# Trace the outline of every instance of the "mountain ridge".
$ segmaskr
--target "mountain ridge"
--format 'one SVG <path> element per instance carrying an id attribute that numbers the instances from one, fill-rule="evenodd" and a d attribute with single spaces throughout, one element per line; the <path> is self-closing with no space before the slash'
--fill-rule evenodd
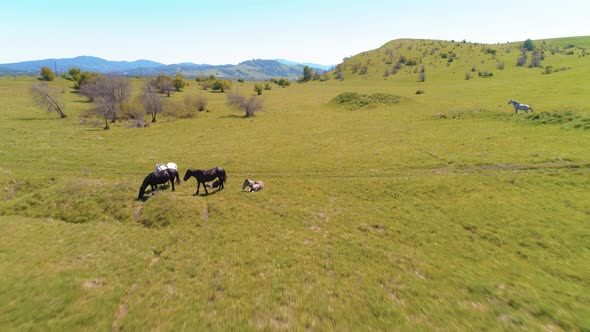
<path id="1" fill-rule="evenodd" d="M 213 75 L 230 79 L 241 78 L 251 80 L 264 80 L 276 77 L 285 77 L 291 79 L 296 79 L 302 75 L 303 68 L 306 64 L 318 70 L 325 70 L 332 66 L 315 65 L 307 63 L 299 63 L 286 60 L 272 60 L 254 59 L 243 61 L 238 64 L 213 65 L 209 64 L 197 64 L 190 62 L 184 62 L 168 65 L 154 61 L 143 59 L 131 61 L 114 61 L 92 56 L 83 55 L 72 58 L 55 58 L 0 64 L 0 76 L 13 75 L 36 75 L 43 66 L 48 67 L 60 74 L 65 73 L 72 67 L 79 68 L 83 71 L 93 71 L 108 74 L 117 74 L 127 76 L 152 76 L 161 73 L 172 75 L 180 73 L 188 77 L 205 76 Z"/>

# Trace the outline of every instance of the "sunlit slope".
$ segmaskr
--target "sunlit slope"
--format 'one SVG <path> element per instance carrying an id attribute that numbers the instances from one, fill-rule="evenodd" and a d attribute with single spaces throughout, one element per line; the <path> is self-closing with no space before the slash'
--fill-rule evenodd
<path id="1" fill-rule="evenodd" d="M 590 107 L 586 100 L 590 87 L 586 80 L 590 75 L 590 36 L 533 41 L 534 51 L 523 51 L 523 42 L 499 44 L 482 44 L 462 42 L 403 39 L 392 41 L 375 50 L 364 52 L 347 59 L 332 72 L 336 75 L 340 70 L 345 80 L 383 80 L 382 88 L 395 90 L 402 94 L 411 95 L 420 90 L 426 92 L 416 100 L 424 101 L 425 107 L 445 107 L 475 106 L 491 109 L 504 109 L 508 100 L 512 98 L 518 101 L 538 106 L 538 110 L 551 111 L 558 111 L 566 109 L 588 112 Z M 516 64 L 525 55 L 522 67 Z"/>

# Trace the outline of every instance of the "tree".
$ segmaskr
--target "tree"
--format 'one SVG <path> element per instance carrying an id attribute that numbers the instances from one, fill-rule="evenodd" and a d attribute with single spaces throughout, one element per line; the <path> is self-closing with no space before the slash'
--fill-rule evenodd
<path id="1" fill-rule="evenodd" d="M 96 82 L 93 82 L 89 83 L 85 83 L 79 88 L 80 94 L 86 97 L 87 97 L 89 102 L 94 102 L 99 93 Z"/>
<path id="2" fill-rule="evenodd" d="M 528 55 L 524 54 L 522 56 L 518 58 L 517 63 L 516 65 L 519 66 L 524 66 L 526 62 L 527 58 L 527 56 Z"/>
<path id="3" fill-rule="evenodd" d="M 68 70 L 68 73 L 72 81 L 78 82 L 80 79 L 81 73 L 82 73 L 80 69 L 75 67 L 73 67 Z"/>
<path id="4" fill-rule="evenodd" d="M 79 90 L 81 89 L 82 85 L 89 83 L 96 83 L 100 78 L 101 80 L 102 76 L 100 73 L 94 72 L 84 71 L 79 75 L 74 86 L 74 89 Z"/>
<path id="5" fill-rule="evenodd" d="M 533 51 L 535 48 L 533 41 L 531 39 L 527 39 L 523 44 L 523 48 L 527 50 L 528 51 Z"/>
<path id="6" fill-rule="evenodd" d="M 144 87 L 143 94 L 141 98 L 142 102 L 147 113 L 151 114 L 152 118 L 152 123 L 156 122 L 156 118 L 157 114 L 163 112 L 163 107 L 161 99 L 158 95 L 154 89 L 152 84 L 146 83 Z"/>
<path id="7" fill-rule="evenodd" d="M 541 61 L 543 58 L 543 57 L 542 53 L 538 51 L 534 51 L 532 54 L 530 63 L 529 68 L 534 68 L 532 67 L 538 68 L 542 67 Z"/>
<path id="8" fill-rule="evenodd" d="M 291 85 L 290 84 L 289 80 L 285 78 L 280 78 L 277 83 L 280 86 L 284 88 L 287 86 Z"/>
<path id="9" fill-rule="evenodd" d="M 422 65 L 419 73 L 418 80 L 420 82 L 424 82 L 425 80 L 425 69 L 423 65 Z"/>
<path id="10" fill-rule="evenodd" d="M 185 87 L 186 83 L 185 83 L 183 75 L 180 73 L 176 73 L 175 77 L 173 81 L 174 88 L 179 92 Z"/>
<path id="11" fill-rule="evenodd" d="M 257 94 L 257 95 L 261 95 L 263 91 L 264 87 L 260 84 L 257 83 L 256 85 L 255 83 L 254 90 Z"/>
<path id="12" fill-rule="evenodd" d="M 298 81 L 301 83 L 307 82 L 311 80 L 312 80 L 313 73 L 312 68 L 308 66 L 304 66 L 303 71 L 303 77 Z"/>
<path id="13" fill-rule="evenodd" d="M 231 106 L 241 110 L 245 111 L 245 117 L 249 117 L 253 116 L 255 112 L 263 109 L 262 97 L 252 96 L 248 99 L 236 92 L 228 94 L 227 99 L 227 103 Z"/>
<path id="14" fill-rule="evenodd" d="M 31 90 L 32 96 L 36 105 L 42 108 L 44 108 L 49 112 L 56 112 L 61 119 L 67 117 L 63 110 L 64 110 L 64 104 L 61 97 L 60 93 L 56 89 L 52 88 L 46 83 L 40 83 L 32 86 Z"/>
<path id="15" fill-rule="evenodd" d="M 113 118 L 115 113 L 115 108 L 114 103 L 110 100 L 101 96 L 101 97 L 97 98 L 96 103 L 96 105 L 94 109 L 95 113 L 99 116 L 101 116 L 104 118 L 105 124 L 104 130 L 109 130 L 110 128 L 108 123 L 109 119 Z"/>
<path id="16" fill-rule="evenodd" d="M 168 97 L 170 97 L 170 93 L 172 90 L 174 86 L 172 79 L 166 74 L 161 73 L 163 74 L 158 74 L 155 79 L 151 82 L 154 87 L 161 93 L 166 93 Z"/>
<path id="17" fill-rule="evenodd" d="M 110 129 L 108 123 L 108 118 L 112 122 L 116 122 L 117 115 L 123 108 L 124 103 L 131 97 L 131 85 L 128 79 L 121 77 L 111 76 L 99 79 L 94 85 L 93 90 L 95 94 L 96 106 L 94 110 L 100 116 L 104 117 L 106 124 L 104 128 L 106 130 Z"/>
<path id="18" fill-rule="evenodd" d="M 49 67 L 43 66 L 41 69 L 40 73 L 42 80 L 48 81 L 52 81 L 54 80 L 56 76 L 54 72 Z"/>
<path id="19" fill-rule="evenodd" d="M 225 80 L 216 79 L 212 84 L 211 89 L 216 91 L 218 90 L 223 93 L 227 89 L 231 88 L 231 81 Z"/>

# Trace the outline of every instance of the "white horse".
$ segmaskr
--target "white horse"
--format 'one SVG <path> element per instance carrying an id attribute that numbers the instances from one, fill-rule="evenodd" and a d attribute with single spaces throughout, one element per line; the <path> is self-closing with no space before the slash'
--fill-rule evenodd
<path id="1" fill-rule="evenodd" d="M 526 114 L 527 114 L 529 109 L 532 113 L 533 112 L 535 111 L 528 105 L 519 103 L 516 101 L 512 99 L 511 99 L 508 104 L 512 104 L 514 107 L 516 115 L 518 112 L 518 110 L 524 110 Z"/>
<path id="2" fill-rule="evenodd" d="M 156 170 L 156 172 L 167 169 L 174 169 L 174 170 L 178 171 L 178 165 L 172 162 L 167 163 L 169 164 L 156 164 L 155 172 Z"/>
<path id="3" fill-rule="evenodd" d="M 252 181 L 248 179 L 245 179 L 244 184 L 243 182 L 242 190 L 248 187 L 250 188 L 250 192 L 256 192 L 263 189 L 264 187 L 264 182 L 262 181 Z"/>

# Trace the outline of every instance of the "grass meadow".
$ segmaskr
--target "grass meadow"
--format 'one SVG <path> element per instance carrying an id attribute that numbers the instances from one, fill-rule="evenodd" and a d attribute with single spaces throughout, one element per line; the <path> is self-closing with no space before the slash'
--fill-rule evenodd
<path id="1" fill-rule="evenodd" d="M 517 44 L 488 45 L 431 41 L 395 41 L 347 60 L 343 80 L 316 81 L 263 91 L 265 110 L 248 119 L 226 105 L 226 94 L 202 91 L 194 80 L 181 92 L 165 98 L 172 108 L 187 96 L 207 96 L 210 109 L 187 120 L 164 115 L 148 128 L 127 128 L 125 122 L 117 122 L 107 131 L 80 121 L 91 105 L 71 90 L 72 82 L 60 79 L 50 84 L 63 87 L 68 118 L 60 119 L 34 107 L 28 91 L 36 78 L 0 77 L 0 296 L 0 326 L 3 331 L 50 330 L 590 330 L 590 130 L 586 130 L 590 115 L 590 57 L 585 55 L 589 37 L 534 42 L 547 48 L 543 65 L 568 69 L 542 75 L 544 68 L 517 67 Z M 139 184 L 158 162 L 177 162 L 181 176 L 187 168 L 224 167 L 229 175 L 224 190 L 194 197 L 195 179 L 137 201 Z M 343 92 L 399 95 L 398 104 L 368 106 L 353 110 L 336 105 L 332 100 Z M 422 83 L 410 65 L 385 78 L 389 48 L 397 58 L 400 54 L 421 59 L 427 79 Z M 244 178 L 263 180 L 267 187 L 256 194 L 240 190 Z M 532 105 L 536 113 L 515 115 L 507 100 L 512 98 Z M 255 82 L 234 83 L 232 90 L 251 95 Z M 369 69 L 365 74 L 352 73 L 355 62 Z M 492 77 L 477 76 L 477 70 L 494 72 Z M 440 54 L 455 52 L 452 64 Z M 484 48 L 497 49 L 494 59 Z M 465 72 L 476 73 L 467 81 Z M 563 50 L 551 55 L 551 47 Z"/>

